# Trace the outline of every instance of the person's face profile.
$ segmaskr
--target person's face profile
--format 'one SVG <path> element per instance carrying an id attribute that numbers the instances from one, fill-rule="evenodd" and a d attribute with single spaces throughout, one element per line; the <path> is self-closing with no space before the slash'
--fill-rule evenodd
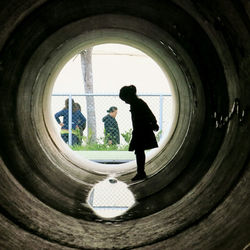
<path id="1" fill-rule="evenodd" d="M 127 96 L 122 99 L 125 103 L 130 104 L 131 102 L 131 98 L 128 96 Z"/>
<path id="2" fill-rule="evenodd" d="M 110 115 L 115 118 L 117 114 L 117 111 L 119 110 L 115 110 L 112 112 L 110 112 Z"/>

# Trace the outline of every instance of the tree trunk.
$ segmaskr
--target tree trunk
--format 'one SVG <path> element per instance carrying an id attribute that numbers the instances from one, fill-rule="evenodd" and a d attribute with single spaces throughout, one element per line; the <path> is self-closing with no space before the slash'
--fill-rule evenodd
<path id="1" fill-rule="evenodd" d="M 85 93 L 88 94 L 92 94 L 93 92 L 93 85 L 92 64 L 92 52 L 93 48 L 89 48 L 89 49 L 84 50 L 80 53 L 81 57 L 81 66 L 83 78 Z M 87 114 L 87 119 L 88 139 L 88 143 L 92 143 L 96 141 L 96 125 L 95 106 L 94 97 L 92 96 L 86 96 Z"/>

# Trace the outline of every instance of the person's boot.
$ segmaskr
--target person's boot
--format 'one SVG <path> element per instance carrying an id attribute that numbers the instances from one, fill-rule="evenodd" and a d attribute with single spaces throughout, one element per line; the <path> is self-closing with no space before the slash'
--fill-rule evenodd
<path id="1" fill-rule="evenodd" d="M 138 173 L 130 180 L 133 181 L 143 180 L 147 178 L 147 176 L 145 172 L 141 172 L 143 173 Z"/>

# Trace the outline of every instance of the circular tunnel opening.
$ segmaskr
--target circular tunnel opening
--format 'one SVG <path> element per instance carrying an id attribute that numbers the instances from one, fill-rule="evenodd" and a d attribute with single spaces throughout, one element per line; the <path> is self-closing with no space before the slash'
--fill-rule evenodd
<path id="1" fill-rule="evenodd" d="M 108 169 L 112 175 L 112 170 L 116 169 L 129 171 L 135 168 L 135 156 L 133 152 L 128 152 L 128 147 L 132 134 L 132 124 L 129 110 L 129 106 L 119 99 L 119 89 L 128 83 L 137 86 L 138 96 L 146 101 L 156 117 L 159 125 L 159 131 L 155 134 L 159 145 L 159 149 L 146 151 L 147 160 L 152 159 L 169 140 L 175 128 L 178 114 L 176 108 L 179 106 L 175 103 L 177 98 L 174 93 L 172 84 L 166 71 L 162 71 L 154 60 L 141 51 L 130 46 L 122 44 L 112 44 L 108 43 L 86 48 L 79 54 L 73 56 L 62 68 L 55 81 L 52 92 L 51 99 L 51 116 L 54 121 L 54 126 L 57 132 L 65 141 L 73 151 L 74 155 L 82 157 L 83 161 L 87 159 L 94 162 L 102 164 L 99 168 L 103 167 L 105 173 Z M 85 119 L 83 130 L 72 129 L 74 141 L 69 142 L 68 137 L 68 131 L 64 129 L 60 129 L 60 124 L 71 117 L 65 111 L 65 100 L 71 99 L 71 104 L 80 105 L 80 109 Z M 82 80 L 88 78 L 85 70 L 85 66 L 89 70 L 88 75 L 92 75 L 90 80 Z M 113 124 L 113 119 L 109 125 L 111 115 L 115 115 L 114 118 L 117 124 Z M 114 113 L 109 113 L 109 109 L 114 107 L 118 110 Z M 115 138 L 113 143 L 106 138 L 116 136 L 119 140 Z M 105 128 L 114 130 L 113 134 L 109 135 Z M 85 54 L 90 52 L 88 63 Z M 83 64 L 87 62 L 90 66 L 88 68 Z M 58 119 L 54 119 L 55 114 L 58 114 Z M 123 163 L 134 161 L 128 165 Z M 121 166 L 117 166 L 117 164 L 124 164 Z"/>

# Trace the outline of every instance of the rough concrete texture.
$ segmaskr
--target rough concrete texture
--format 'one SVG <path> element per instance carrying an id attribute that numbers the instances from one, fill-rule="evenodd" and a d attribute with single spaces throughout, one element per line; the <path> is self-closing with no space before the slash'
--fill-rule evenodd
<path id="1" fill-rule="evenodd" d="M 212 1 L 180 0 L 160 1 L 147 0 L 129 1 L 115 0 L 7 0 L 1 0 L 0 5 L 0 111 L 1 115 L 0 130 L 0 249 L 177 249 L 242 249 L 250 243 L 250 169 L 249 146 L 250 79 L 249 75 L 250 63 L 250 5 L 248 0 L 216 0 Z M 79 45 L 79 39 L 96 38 L 102 34 L 107 41 L 111 34 L 128 42 L 147 45 L 149 50 L 161 51 L 157 58 L 168 61 L 171 74 L 179 80 L 176 84 L 180 105 L 179 123 L 169 143 L 155 159 L 148 163 L 147 168 L 151 176 L 146 182 L 132 184 L 128 181 L 134 173 L 121 173 L 119 178 L 128 183 L 137 200 L 136 205 L 126 214 L 118 218 L 107 220 L 99 218 L 86 206 L 86 197 L 93 184 L 106 176 L 77 167 L 77 163 L 60 150 L 53 134 L 48 133 L 46 119 L 46 105 L 42 105 L 46 99 L 46 94 L 50 73 L 60 59 L 73 44 Z"/>

